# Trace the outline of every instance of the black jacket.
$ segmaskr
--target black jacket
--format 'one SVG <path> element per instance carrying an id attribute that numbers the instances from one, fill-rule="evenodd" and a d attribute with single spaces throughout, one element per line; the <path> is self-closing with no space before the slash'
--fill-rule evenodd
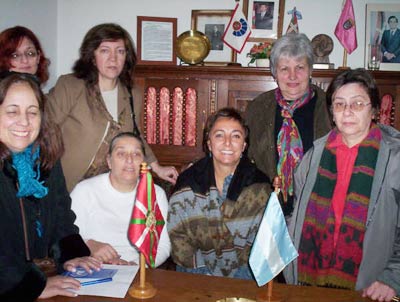
<path id="1" fill-rule="evenodd" d="M 40 199 L 29 197 L 22 199 L 26 220 L 30 258 L 42 258 L 48 256 L 53 257 L 60 266 L 67 260 L 78 257 L 91 255 L 89 250 L 78 233 L 79 229 L 74 224 L 76 216 L 71 209 L 71 201 L 65 185 L 65 180 L 59 161 L 47 175 L 43 174 L 41 178 L 49 191 L 45 197 Z M 17 191 L 16 184 L 16 173 L 9 163 L 5 162 L 4 167 L 0 174 L 0 228 L 1 232 L 0 241 L 0 301 L 34 301 L 42 292 L 46 284 L 46 276 L 32 261 L 28 260 L 26 254 L 20 201 L 16 196 Z M 37 221 L 42 224 L 42 237 L 38 236 Z"/>

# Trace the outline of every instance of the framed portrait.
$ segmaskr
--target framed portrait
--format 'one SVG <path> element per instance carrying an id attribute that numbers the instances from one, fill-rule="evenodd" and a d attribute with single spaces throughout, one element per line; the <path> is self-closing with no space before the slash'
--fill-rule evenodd
<path id="1" fill-rule="evenodd" d="M 250 25 L 252 32 L 250 37 L 248 41 L 261 42 L 271 40 L 275 40 L 282 36 L 282 31 L 284 14 L 285 6 L 285 0 L 243 0 L 243 11 Z"/>
<path id="2" fill-rule="evenodd" d="M 232 49 L 223 42 L 222 37 L 229 23 L 233 10 L 192 10 L 191 21 L 191 28 L 205 34 L 209 39 L 211 46 L 209 54 L 204 60 L 205 64 L 225 65 L 234 61 L 234 53 Z"/>
<path id="3" fill-rule="evenodd" d="M 175 47 L 177 34 L 177 18 L 165 18 L 155 17 L 137 16 L 137 50 L 138 64 L 147 65 L 176 65 L 176 51 Z"/>
<path id="4" fill-rule="evenodd" d="M 380 66 L 375 69 L 386 70 L 393 70 L 400 71 L 400 26 L 399 22 L 400 18 L 400 4 L 367 4 L 366 9 L 366 22 L 365 55 L 365 68 L 371 67 L 371 60 L 376 60 L 380 61 Z"/>

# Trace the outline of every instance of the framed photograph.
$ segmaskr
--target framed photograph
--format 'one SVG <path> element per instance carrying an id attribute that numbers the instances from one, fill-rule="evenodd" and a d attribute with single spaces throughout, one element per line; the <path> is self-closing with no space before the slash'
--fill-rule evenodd
<path id="1" fill-rule="evenodd" d="M 209 55 L 205 58 L 204 62 L 219 65 L 225 65 L 234 61 L 234 51 L 222 41 L 222 37 L 230 20 L 233 10 L 192 10 L 191 21 L 191 28 L 205 34 L 208 38 L 210 40 L 211 48 Z"/>
<path id="2" fill-rule="evenodd" d="M 175 48 L 177 33 L 177 18 L 167 18 L 153 17 L 137 16 L 137 48 L 138 64 L 147 65 L 176 65 L 176 52 Z"/>
<path id="3" fill-rule="evenodd" d="M 247 19 L 250 24 L 252 32 L 250 37 L 248 41 L 260 42 L 277 39 L 282 36 L 282 31 L 284 15 L 285 5 L 285 0 L 243 0 L 243 11 Z"/>
<path id="4" fill-rule="evenodd" d="M 391 70 L 400 71 L 400 26 L 399 22 L 400 18 L 400 4 L 367 4 L 366 9 L 366 31 L 365 54 L 365 67 L 370 69 Z M 374 62 L 379 65 L 374 65 Z"/>

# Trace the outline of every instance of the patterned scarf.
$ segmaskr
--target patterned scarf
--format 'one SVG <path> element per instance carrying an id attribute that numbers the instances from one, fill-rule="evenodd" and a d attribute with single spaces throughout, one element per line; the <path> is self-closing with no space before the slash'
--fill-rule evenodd
<path id="1" fill-rule="evenodd" d="M 368 135 L 360 144 L 347 192 L 339 234 L 336 245 L 334 247 L 334 239 L 335 219 L 333 207 L 331 201 L 336 184 L 337 175 L 336 158 L 336 147 L 329 147 L 335 140 L 338 133 L 336 129 L 331 131 L 326 145 L 322 155 L 315 184 L 306 211 L 299 248 L 298 268 L 300 284 L 342 288 L 354 289 L 362 256 L 362 250 L 369 202 L 381 136 L 380 128 L 373 124 Z"/>
<path id="2" fill-rule="evenodd" d="M 40 161 L 36 164 L 36 172 L 34 168 L 36 162 L 39 157 L 40 151 L 40 146 L 37 146 L 32 153 L 32 145 L 30 145 L 22 152 L 16 153 L 12 153 L 13 168 L 17 171 L 19 188 L 17 194 L 17 198 L 30 196 L 32 195 L 36 198 L 41 198 L 47 195 L 49 189 L 43 186 L 43 181 L 39 183 L 40 175 Z"/>
<path id="3" fill-rule="evenodd" d="M 279 106 L 281 107 L 281 114 L 283 118 L 283 122 L 277 138 L 277 148 L 279 159 L 277 166 L 277 172 L 282 181 L 282 185 L 281 190 L 285 201 L 287 201 L 289 195 L 293 195 L 293 173 L 294 169 L 303 156 L 303 146 L 299 131 L 293 117 L 294 111 L 299 108 L 308 103 L 314 95 L 311 86 L 306 93 L 300 98 L 291 102 L 286 101 L 282 95 L 281 91 L 278 87 L 275 91 L 275 97 Z"/>

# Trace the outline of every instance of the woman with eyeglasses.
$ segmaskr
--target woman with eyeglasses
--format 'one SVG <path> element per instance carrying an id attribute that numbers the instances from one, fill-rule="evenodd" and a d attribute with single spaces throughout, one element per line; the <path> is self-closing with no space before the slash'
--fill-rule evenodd
<path id="1" fill-rule="evenodd" d="M 364 69 L 346 70 L 333 80 L 327 91 L 327 99 L 336 127 L 325 136 L 315 141 L 313 146 L 305 155 L 295 173 L 295 206 L 289 229 L 300 256 L 285 269 L 286 281 L 291 284 L 320 286 L 360 290 L 363 296 L 380 301 L 389 301 L 400 292 L 400 179 L 399 175 L 400 151 L 400 133 L 392 127 L 378 124 L 374 121 L 379 113 L 379 93 L 373 77 Z"/>
<path id="2" fill-rule="evenodd" d="M 73 66 L 73 73 L 61 76 L 54 87 L 50 92 L 48 106 L 54 120 L 61 127 L 66 150 L 62 158 L 62 163 L 69 192 L 79 181 L 108 171 L 108 167 L 105 159 L 108 151 L 108 147 L 112 137 L 121 132 L 137 130 L 135 118 L 138 122 L 142 104 L 132 99 L 132 87 L 136 57 L 132 40 L 128 32 L 118 24 L 110 23 L 103 23 L 95 26 L 88 31 L 83 39 L 80 49 L 80 56 Z M 146 160 L 157 175 L 161 178 L 174 184 L 179 174 L 173 166 L 161 166 L 147 143 L 145 143 L 146 153 Z"/>
<path id="3" fill-rule="evenodd" d="M 41 84 L 43 84 L 49 79 L 48 67 L 50 63 L 49 59 L 47 59 L 39 41 L 35 34 L 28 28 L 21 26 L 14 26 L 16 27 L 9 28 L 0 33 L 0 73 L 8 71 L 12 71 L 32 74 L 38 77 Z"/>

